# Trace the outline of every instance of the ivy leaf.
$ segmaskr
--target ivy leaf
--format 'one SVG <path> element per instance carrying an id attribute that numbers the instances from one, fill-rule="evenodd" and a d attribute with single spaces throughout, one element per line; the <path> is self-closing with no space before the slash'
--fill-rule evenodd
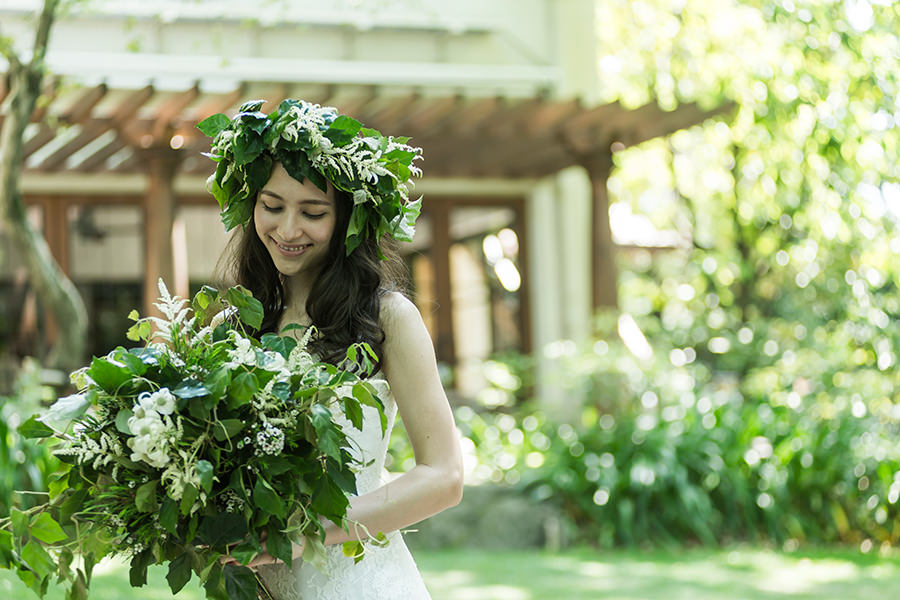
<path id="1" fill-rule="evenodd" d="M 211 491 L 213 482 L 214 470 L 213 466 L 209 461 L 203 460 L 198 460 L 195 466 L 197 472 L 201 483 L 201 487 L 207 494 Z"/>
<path id="2" fill-rule="evenodd" d="M 263 348 L 277 352 L 285 358 L 288 358 L 291 352 L 296 346 L 297 342 L 294 338 L 286 336 L 281 336 L 270 333 L 265 333 L 260 339 Z"/>
<path id="3" fill-rule="evenodd" d="M 243 564 L 246 564 L 262 552 L 262 547 L 259 542 L 255 537 L 250 537 L 231 549 L 230 555 Z"/>
<path id="4" fill-rule="evenodd" d="M 222 513 L 203 517 L 197 530 L 197 540 L 214 548 L 223 546 L 243 539 L 247 534 L 247 525 L 242 516 L 234 513 Z"/>
<path id="5" fill-rule="evenodd" d="M 245 165 L 257 158 L 264 149 L 263 138 L 257 133 L 249 128 L 244 128 L 233 140 L 233 147 L 235 167 Z"/>
<path id="6" fill-rule="evenodd" d="M 158 504 L 156 496 L 156 491 L 158 480 L 154 479 L 137 488 L 135 499 L 135 506 L 139 512 L 154 512 L 158 509 Z"/>
<path id="7" fill-rule="evenodd" d="M 159 516 L 160 525 L 167 531 L 172 534 L 176 533 L 176 530 L 178 518 L 178 504 L 172 498 L 166 497 L 161 506 Z"/>
<path id="8" fill-rule="evenodd" d="M 225 440 L 230 439 L 244 428 L 244 422 L 239 419 L 225 419 L 225 420 L 216 421 L 213 433 L 215 439 L 218 441 L 224 442 Z"/>
<path id="9" fill-rule="evenodd" d="M 30 540 L 23 548 L 21 553 L 21 557 L 35 574 L 41 579 L 52 573 L 56 570 L 56 564 L 52 558 L 40 544 L 34 540 Z"/>
<path id="10" fill-rule="evenodd" d="M 115 393 L 120 386 L 131 379 L 133 375 L 126 365 L 117 365 L 104 358 L 94 357 L 86 373 L 99 386 L 105 391 L 111 394 Z"/>
<path id="11" fill-rule="evenodd" d="M 232 600 L 257 600 L 257 585 L 256 576 L 252 570 L 243 566 L 237 566 L 229 564 L 224 567 L 223 572 L 225 587 L 228 597 Z"/>
<path id="12" fill-rule="evenodd" d="M 193 484 L 187 484 L 184 489 L 180 505 L 181 514 L 185 515 L 189 514 L 195 502 L 199 495 L 199 490 Z"/>
<path id="13" fill-rule="evenodd" d="M 89 392 L 85 393 L 75 394 L 59 398 L 38 420 L 58 431 L 65 431 L 73 420 L 80 418 L 86 411 L 91 404 L 93 398 L 97 392 Z"/>
<path id="14" fill-rule="evenodd" d="M 341 437 L 339 427 L 332 422 L 331 414 L 327 408 L 317 403 L 313 403 L 310 408 L 310 416 L 317 435 L 317 445 L 319 450 L 338 461 L 341 461 L 340 450 L 340 445 Z"/>
<path id="15" fill-rule="evenodd" d="M 209 395 L 210 391 L 203 383 L 193 379 L 186 379 L 174 389 L 172 391 L 173 394 L 178 397 L 187 399 Z"/>
<path id="16" fill-rule="evenodd" d="M 248 371 L 244 371 L 232 379 L 231 383 L 228 388 L 228 408 L 234 409 L 245 404 L 250 401 L 252 397 L 259 389 L 259 383 L 255 374 Z"/>
<path id="17" fill-rule="evenodd" d="M 132 433 L 128 424 L 128 420 L 134 415 L 131 409 L 123 408 L 118 411 L 115 421 L 115 424 L 118 431 L 125 434 L 132 434 Z"/>
<path id="18" fill-rule="evenodd" d="M 262 305 L 258 300 L 254 298 L 250 292 L 241 286 L 233 286 L 226 291 L 225 297 L 228 302 L 238 309 L 240 319 L 246 324 L 254 329 L 258 329 L 261 326 L 264 313 Z"/>
<path id="19" fill-rule="evenodd" d="M 231 372 L 229 368 L 223 365 L 211 372 L 204 381 L 204 385 L 209 391 L 210 396 L 217 401 L 224 395 L 227 388 L 231 381 Z M 207 407 L 212 409 L 212 406 Z"/>
<path id="20" fill-rule="evenodd" d="M 166 579 L 173 594 L 177 594 L 191 579 L 192 572 L 188 553 L 184 553 L 179 556 L 170 562 Z"/>
<path id="21" fill-rule="evenodd" d="M 220 204 L 226 203 L 227 205 L 220 213 L 226 232 L 249 221 L 253 208 L 249 202 L 242 198 L 238 199 L 233 199 L 226 195 L 224 199 L 216 197 Z"/>
<path id="22" fill-rule="evenodd" d="M 362 124 L 358 121 L 346 115 L 340 115 L 331 124 L 329 128 L 324 134 L 328 138 L 337 146 L 343 146 L 350 142 L 362 128 Z"/>
<path id="23" fill-rule="evenodd" d="M 230 125 L 231 121 L 225 114 L 218 113 L 205 118 L 195 126 L 205 135 L 213 138 Z"/>
<path id="24" fill-rule="evenodd" d="M 147 570 L 153 559 L 152 551 L 148 548 L 134 556 L 130 564 L 129 575 L 129 580 L 132 587 L 141 587 L 147 583 Z"/>
<path id="25" fill-rule="evenodd" d="M 10 512 L 10 518 L 12 526 L 12 532 L 15 538 L 21 538 L 28 535 L 28 525 L 29 527 L 28 515 L 15 507 L 11 507 Z"/>
<path id="26" fill-rule="evenodd" d="M 52 437 L 55 431 L 45 424 L 37 420 L 37 415 L 33 415 L 23 423 L 18 426 L 17 431 L 21 436 L 27 439 L 42 438 Z"/>
<path id="27" fill-rule="evenodd" d="M 277 525 L 271 524 L 267 529 L 268 533 L 266 541 L 266 546 L 269 553 L 274 557 L 285 562 L 288 566 L 292 566 L 293 544 Z"/>
<path id="28" fill-rule="evenodd" d="M 327 476 L 321 476 L 318 481 L 311 498 L 311 508 L 318 513 L 325 516 L 340 525 L 341 517 L 346 511 L 349 502 L 345 494 L 331 478 Z"/>
<path id="29" fill-rule="evenodd" d="M 343 398 L 342 401 L 343 411 L 346 417 L 357 430 L 362 430 L 363 415 L 361 407 L 358 401 L 354 398 Z"/>
<path id="30" fill-rule="evenodd" d="M 29 531 L 32 536 L 48 544 L 52 544 L 65 539 L 68 537 L 59 524 L 52 517 L 48 512 L 41 512 L 37 517 L 32 520 Z"/>
<path id="31" fill-rule="evenodd" d="M 263 477 L 259 477 L 257 480 L 253 490 L 253 499 L 259 509 L 267 513 L 275 516 L 284 520 L 286 510 L 283 502 L 276 491 L 272 487 Z"/>

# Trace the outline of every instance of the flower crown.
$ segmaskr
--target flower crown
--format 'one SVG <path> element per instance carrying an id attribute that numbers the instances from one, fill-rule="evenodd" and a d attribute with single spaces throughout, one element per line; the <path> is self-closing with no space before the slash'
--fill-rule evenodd
<path id="1" fill-rule="evenodd" d="M 219 164 L 206 185 L 218 202 L 226 231 L 249 222 L 257 194 L 269 179 L 274 162 L 280 162 L 289 175 L 301 183 L 307 178 L 322 190 L 327 192 L 327 182 L 352 196 L 353 204 L 345 242 L 348 255 L 359 245 L 364 237 L 389 235 L 400 241 L 412 241 L 415 221 L 420 212 L 421 200 L 409 201 L 410 177 L 422 174 L 412 161 L 421 158 L 421 148 L 407 145 L 408 138 L 387 137 L 332 108 L 293 99 L 286 99 L 269 116 L 259 110 L 266 100 L 255 100 L 244 103 L 233 120 L 221 113 L 213 115 L 198 123 L 197 128 L 212 139 L 211 153 L 203 153 Z"/>

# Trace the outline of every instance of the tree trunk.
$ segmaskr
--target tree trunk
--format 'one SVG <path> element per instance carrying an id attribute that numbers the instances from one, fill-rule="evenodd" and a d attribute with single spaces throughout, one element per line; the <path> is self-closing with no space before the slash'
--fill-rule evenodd
<path id="1" fill-rule="evenodd" d="M 9 46 L 0 48 L 9 63 L 9 109 L 0 132 L 0 225 L 24 260 L 30 280 L 44 309 L 58 325 L 59 336 L 45 361 L 50 366 L 72 370 L 82 364 L 86 345 L 87 315 L 84 303 L 72 282 L 67 278 L 55 261 L 44 238 L 30 226 L 26 218 L 24 200 L 19 187 L 19 178 L 23 165 L 24 132 L 34 110 L 40 91 L 44 73 L 44 62 L 50 30 L 59 0 L 45 0 L 38 24 L 32 59 L 28 64 L 22 63 Z"/>

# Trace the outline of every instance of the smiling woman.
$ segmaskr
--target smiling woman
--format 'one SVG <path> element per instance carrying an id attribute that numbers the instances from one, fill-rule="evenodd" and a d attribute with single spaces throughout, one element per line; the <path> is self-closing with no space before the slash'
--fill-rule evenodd
<path id="1" fill-rule="evenodd" d="M 233 120 L 217 114 L 198 126 L 214 138 L 210 156 L 220 164 L 209 183 L 221 206 L 226 228 L 242 225 L 227 251 L 226 280 L 246 286 L 262 304 L 265 312 L 259 333 L 290 331 L 293 323 L 315 331 L 309 347 L 322 360 L 339 362 L 354 343 L 368 343 L 377 359 L 373 373 L 356 364 L 356 370 L 374 384 L 384 407 L 384 421 L 376 411 L 364 411 L 361 427 L 343 421 L 337 411 L 331 412 L 352 443 L 351 451 L 366 465 L 356 476 L 357 495 L 351 498 L 344 523 L 324 523 L 325 564 L 302 561 L 303 547 L 294 546 L 292 567 L 276 561 L 267 551 L 249 560 L 275 600 L 401 599 L 418 600 L 430 598 L 399 530 L 460 502 L 462 487 L 461 454 L 452 414 L 439 378 L 431 339 L 415 306 L 397 290 L 403 287 L 389 241 L 411 241 L 419 202 L 409 202 L 407 188 L 421 150 L 406 145 L 406 139 L 385 137 L 330 108 L 287 99 L 270 116 L 259 111 L 262 101 L 245 104 Z M 402 418 L 415 454 L 415 467 L 387 484 L 381 480 L 391 427 L 398 415 Z M 345 555 L 341 545 L 347 541 L 360 550 L 367 539 L 364 559 Z M 305 466 L 296 465 L 299 479 Z"/>

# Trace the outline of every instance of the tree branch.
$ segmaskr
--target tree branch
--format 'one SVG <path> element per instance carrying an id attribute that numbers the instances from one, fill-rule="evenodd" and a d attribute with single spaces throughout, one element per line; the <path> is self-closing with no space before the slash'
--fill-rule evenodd
<path id="1" fill-rule="evenodd" d="M 53 22 L 59 0 L 45 0 L 38 24 L 35 39 L 33 54 L 29 69 L 34 70 L 42 67 L 48 46 L 50 30 Z"/>

